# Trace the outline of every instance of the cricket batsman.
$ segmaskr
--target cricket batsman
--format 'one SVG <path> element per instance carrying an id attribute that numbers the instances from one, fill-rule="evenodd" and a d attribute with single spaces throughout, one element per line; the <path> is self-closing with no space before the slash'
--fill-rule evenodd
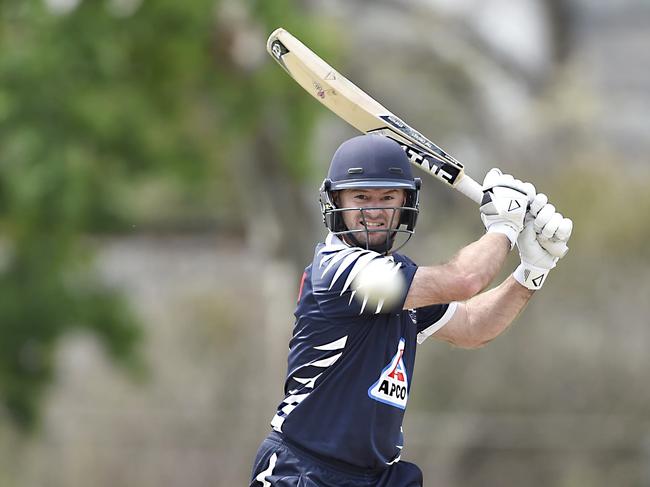
<path id="1" fill-rule="evenodd" d="M 452 259 L 441 265 L 419 266 L 406 256 L 396 252 L 414 234 L 419 211 L 420 180 L 413 177 L 407 155 L 396 142 L 378 135 L 362 135 L 344 142 L 334 154 L 320 197 L 323 220 L 329 232 L 324 242 L 317 245 L 312 263 L 306 268 L 302 278 L 289 352 L 284 397 L 271 421 L 271 433 L 262 441 L 253 465 L 250 487 L 288 486 L 353 487 L 421 487 L 423 474 L 415 464 L 400 460 L 403 444 L 402 424 L 413 376 L 416 347 L 430 337 L 469 349 L 481 347 L 500 335 L 517 317 L 557 263 L 560 248 L 565 248 L 574 224 L 555 210 L 544 194 L 536 194 L 534 186 L 492 169 L 484 177 L 480 216 L 487 233 L 460 250 Z M 516 243 L 521 263 L 501 284 L 484 292 L 499 271 Z M 361 276 L 370 268 L 381 269 L 359 286 Z"/>

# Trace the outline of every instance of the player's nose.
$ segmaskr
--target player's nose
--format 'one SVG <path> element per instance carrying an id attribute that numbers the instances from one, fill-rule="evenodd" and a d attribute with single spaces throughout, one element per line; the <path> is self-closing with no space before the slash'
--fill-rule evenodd
<path id="1" fill-rule="evenodd" d="M 364 210 L 366 218 L 372 219 L 376 219 L 381 217 L 382 215 L 382 209 L 373 208 L 369 208 Z"/>

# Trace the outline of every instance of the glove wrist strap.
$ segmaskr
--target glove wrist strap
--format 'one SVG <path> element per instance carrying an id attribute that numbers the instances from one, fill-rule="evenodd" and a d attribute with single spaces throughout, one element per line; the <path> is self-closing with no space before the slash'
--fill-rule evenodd
<path id="1" fill-rule="evenodd" d="M 551 269 L 537 267 L 527 263 L 522 262 L 513 273 L 513 276 L 515 280 L 525 287 L 531 290 L 536 290 L 540 289 L 545 281 L 547 276 Z"/>

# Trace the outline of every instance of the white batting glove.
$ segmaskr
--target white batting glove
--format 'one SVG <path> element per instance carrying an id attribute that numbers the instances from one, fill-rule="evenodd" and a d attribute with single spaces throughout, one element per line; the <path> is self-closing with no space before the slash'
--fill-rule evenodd
<path id="1" fill-rule="evenodd" d="M 548 202 L 547 196 L 542 193 L 538 193 L 533 199 L 531 203 L 529 212 L 534 218 L 534 229 L 537 235 L 537 239 L 541 246 L 553 256 L 561 258 L 568 252 L 568 248 L 567 243 L 571 235 L 573 227 L 573 223 L 571 219 L 563 217 L 561 213 L 557 212 L 554 206 Z"/>
<path id="2" fill-rule="evenodd" d="M 545 249 L 541 246 L 534 228 L 534 219 L 531 215 L 527 215 L 524 228 L 517 239 L 517 244 L 521 262 L 512 275 L 520 284 L 529 289 L 534 290 L 540 289 L 545 281 L 548 274 L 556 265 L 558 258 L 553 256 Z"/>
<path id="3" fill-rule="evenodd" d="M 488 233 L 496 232 L 505 234 L 510 241 L 512 248 L 517 240 L 517 237 L 524 227 L 524 218 L 526 214 L 528 205 L 533 199 L 535 195 L 534 185 L 514 179 L 510 174 L 503 174 L 498 168 L 493 168 L 486 175 L 483 182 L 484 197 L 480 208 L 482 220 Z"/>

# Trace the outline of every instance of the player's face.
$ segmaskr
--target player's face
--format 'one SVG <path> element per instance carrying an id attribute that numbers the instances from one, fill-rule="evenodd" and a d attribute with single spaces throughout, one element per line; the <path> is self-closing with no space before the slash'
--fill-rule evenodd
<path id="1" fill-rule="evenodd" d="M 368 229 L 370 233 L 361 232 L 353 234 L 357 241 L 362 244 L 372 246 L 382 245 L 387 240 L 386 230 L 399 228 L 400 210 L 392 209 L 404 206 L 406 199 L 406 192 L 402 189 L 347 189 L 339 191 L 337 207 L 342 208 L 363 208 L 363 211 L 346 211 L 342 212 L 344 223 L 349 230 L 363 230 Z"/>

